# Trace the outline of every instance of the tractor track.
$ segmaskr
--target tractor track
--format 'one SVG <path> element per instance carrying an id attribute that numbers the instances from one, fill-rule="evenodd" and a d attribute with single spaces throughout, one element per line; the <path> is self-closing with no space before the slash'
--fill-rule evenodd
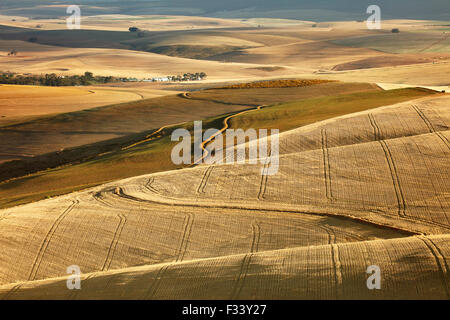
<path id="1" fill-rule="evenodd" d="M 343 296 L 342 287 L 343 283 L 342 268 L 339 253 L 339 248 L 337 244 L 331 244 L 331 253 L 335 274 L 334 273 L 335 285 L 335 290 L 336 298 L 339 299 L 339 297 Z"/>
<path id="2" fill-rule="evenodd" d="M 450 274 L 449 267 L 446 261 L 446 257 L 442 253 L 438 246 L 429 238 L 425 236 L 419 236 L 418 238 L 423 242 L 429 250 L 435 260 L 437 266 L 439 270 L 440 276 L 441 274 L 441 279 L 447 295 L 447 298 L 450 298 L 450 284 L 449 286 Z"/>
<path id="3" fill-rule="evenodd" d="M 152 200 L 139 198 L 125 194 L 122 189 L 121 193 L 115 195 L 127 201 L 131 201 L 140 203 L 155 204 L 171 207 L 188 208 L 210 208 L 227 210 L 228 209 L 238 209 L 259 212 L 277 212 L 284 213 L 307 214 L 319 216 L 325 216 L 358 222 L 392 230 L 410 235 L 423 234 L 417 231 L 412 231 L 408 229 L 403 229 L 399 227 L 375 222 L 364 218 L 354 216 L 340 215 L 334 214 L 332 213 L 308 211 L 284 208 L 286 209 L 274 208 L 256 208 L 239 205 L 219 205 L 209 204 L 187 203 L 182 204 L 178 203 L 168 203 L 161 200 Z M 426 225 L 435 227 L 438 226 L 450 231 L 450 226 L 442 225 L 429 221 L 421 220 L 419 221 L 426 224 Z M 410 217 L 402 217 L 406 220 L 411 220 L 411 222 L 417 222 L 417 219 Z"/>
<path id="4" fill-rule="evenodd" d="M 256 221 L 251 224 L 252 230 L 252 241 L 251 245 L 250 252 L 243 257 L 238 276 L 235 282 L 231 295 L 231 300 L 237 299 L 240 295 L 245 284 L 245 282 L 253 255 L 259 250 L 259 245 L 261 234 L 259 223 Z"/>
<path id="5" fill-rule="evenodd" d="M 423 112 L 423 111 L 419 109 L 416 105 L 412 105 L 412 108 L 416 111 L 420 118 L 421 118 L 428 128 L 430 132 L 430 133 L 434 133 L 445 145 L 450 151 L 450 142 L 440 131 L 436 130 L 432 123 L 429 119 Z"/>
<path id="6" fill-rule="evenodd" d="M 79 200 L 75 200 L 68 208 L 61 213 L 53 223 L 51 227 L 47 233 L 39 249 L 34 261 L 29 275 L 28 280 L 31 281 L 35 280 L 38 271 L 42 262 L 43 258 L 51 240 L 54 235 L 60 224 L 64 219 L 74 208 L 78 203 L 79 205 Z"/>
<path id="7" fill-rule="evenodd" d="M 126 216 L 120 213 L 116 215 L 119 219 L 119 222 L 116 229 L 112 240 L 110 245 L 108 249 L 107 255 L 101 270 L 104 271 L 110 270 L 109 269 L 113 260 L 116 249 L 122 232 L 127 220 Z"/>
<path id="8" fill-rule="evenodd" d="M 203 175 L 202 174 L 202 179 L 197 189 L 197 193 L 205 193 L 205 189 L 207 185 L 209 179 L 213 170 L 214 170 L 214 166 L 209 166 L 205 171 Z"/>
<path id="9" fill-rule="evenodd" d="M 329 153 L 327 132 L 326 129 L 322 129 L 321 132 L 321 137 L 322 137 L 321 141 L 323 157 L 324 177 L 326 192 L 326 196 L 329 201 L 332 202 L 335 200 L 333 195 L 332 188 L 331 171 L 331 167 Z"/>
<path id="10" fill-rule="evenodd" d="M 185 218 L 183 224 L 183 232 L 179 247 L 177 251 L 177 257 L 175 262 L 179 262 L 183 261 L 185 254 L 186 254 L 188 245 L 190 241 L 190 238 L 194 221 L 194 215 L 191 213 L 186 213 Z"/>
<path id="11" fill-rule="evenodd" d="M 385 156 L 386 161 L 388 165 L 397 201 L 398 208 L 397 213 L 400 217 L 405 217 L 406 205 L 405 199 L 398 174 L 397 168 L 393 159 L 391 151 L 386 141 L 382 138 L 382 134 L 379 126 L 373 115 L 374 114 L 369 113 L 368 115 L 370 123 L 373 129 L 374 133 L 374 137 L 375 141 L 378 141 L 381 146 Z"/>
<path id="12" fill-rule="evenodd" d="M 169 269 L 171 265 L 172 264 L 167 264 L 163 266 L 158 270 L 158 271 L 155 278 L 146 293 L 144 297 L 144 299 L 148 300 L 153 299 L 161 285 L 162 280 Z"/>

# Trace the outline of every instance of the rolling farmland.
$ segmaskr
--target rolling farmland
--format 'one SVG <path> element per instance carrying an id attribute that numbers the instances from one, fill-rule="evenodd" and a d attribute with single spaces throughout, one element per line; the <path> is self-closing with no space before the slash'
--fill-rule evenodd
<path id="1" fill-rule="evenodd" d="M 450 300 L 450 97 L 449 93 L 450 51 L 448 4 L 438 0 L 431 4 L 410 0 L 407 5 L 379 3 L 383 18 L 380 28 L 372 29 L 366 24 L 366 4 L 356 0 L 337 5 L 329 1 L 210 1 L 84 1 L 78 26 L 75 11 L 71 28 L 65 0 L 56 3 L 4 0 L 0 6 L 0 70 L 2 82 L 22 85 L 0 85 L 0 300 L 71 300 L 134 299 L 141 300 L 368 299 Z M 177 163 L 174 159 L 182 148 L 174 135 L 183 132 L 183 156 L 188 147 L 204 150 L 203 155 L 189 154 Z M 81 290 L 71 290 L 68 282 L 79 267 Z M 370 287 L 370 270 L 379 270 L 379 288 Z M 202 162 L 222 155 L 222 163 Z M 228 138 L 233 136 L 233 147 L 228 149 Z M 273 129 L 280 134 L 265 137 Z"/>
<path id="2" fill-rule="evenodd" d="M 280 166 L 278 174 L 264 178 L 260 174 L 262 165 L 208 165 L 129 178 L 71 194 L 0 211 L 2 262 L 0 266 L 0 297 L 7 299 L 33 298 L 68 299 L 250 299 L 257 298 L 280 299 L 350 299 L 423 298 L 448 299 L 449 293 L 449 162 L 450 146 L 448 96 L 438 95 L 341 116 L 284 132 L 280 136 Z M 77 264 L 83 272 L 83 290 L 74 293 L 65 288 L 67 266 Z M 382 269 L 382 290 L 369 291 L 366 286 L 366 267 L 377 264 Z"/>

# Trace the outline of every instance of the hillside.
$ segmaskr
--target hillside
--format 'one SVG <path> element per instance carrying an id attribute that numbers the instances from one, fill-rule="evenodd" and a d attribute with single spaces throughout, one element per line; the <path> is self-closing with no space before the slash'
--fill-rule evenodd
<path id="1" fill-rule="evenodd" d="M 317 1 L 305 0 L 289 0 L 267 1 L 249 0 L 245 1 L 231 0 L 226 2 L 201 0 L 129 1 L 124 2 L 119 0 L 105 2 L 100 0 L 79 0 L 79 4 L 83 5 L 87 13 L 91 15 L 120 13 L 129 15 L 144 14 L 218 16 L 230 18 L 244 18 L 263 17 L 326 21 L 335 20 L 353 20 L 363 18 L 367 7 L 373 3 L 367 0 L 351 0 L 338 2 L 331 0 L 321 0 Z M 385 9 L 388 18 L 447 19 L 450 6 L 446 0 L 433 0 L 427 3 L 417 0 L 398 0 L 394 2 L 387 0 L 380 0 L 376 3 Z M 46 17 L 60 15 L 60 7 L 52 6 L 53 2 L 49 1 L 24 0 L 18 1 L 4 0 L 1 8 L 7 15 L 16 14 Z M 69 1 L 64 0 L 59 3 L 73 4 Z"/>
<path id="2" fill-rule="evenodd" d="M 260 176 L 261 165 L 226 165 L 204 166 L 140 176 L 114 182 L 80 192 L 0 211 L 0 231 L 2 235 L 2 263 L 0 267 L 0 290 L 7 299 L 34 298 L 189 299 L 201 298 L 216 299 L 288 298 L 292 299 L 363 298 L 447 299 L 449 295 L 448 245 L 449 221 L 448 184 L 449 128 L 448 95 L 440 95 L 337 117 L 280 134 L 280 166 L 277 176 Z M 78 293 L 64 291 L 66 266 L 78 264 L 84 273 L 84 290 Z M 376 264 L 383 270 L 382 291 L 369 291 L 365 285 L 367 266 Z"/>

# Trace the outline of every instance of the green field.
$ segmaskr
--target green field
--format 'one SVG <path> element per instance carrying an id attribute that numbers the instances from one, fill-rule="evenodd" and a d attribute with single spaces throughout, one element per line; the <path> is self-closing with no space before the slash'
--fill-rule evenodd
<path id="1" fill-rule="evenodd" d="M 279 129 L 281 132 L 296 128 L 319 121 L 382 106 L 389 105 L 417 98 L 424 97 L 430 94 L 431 90 L 408 88 L 385 91 L 363 92 L 325 97 L 313 98 L 271 106 L 263 109 L 258 112 L 249 113 L 232 119 L 231 122 L 233 128 L 256 128 Z"/>
<path id="2" fill-rule="evenodd" d="M 0 183 L 0 208 L 10 207 L 51 197 L 90 187 L 119 179 L 150 173 L 178 169 L 182 167 L 172 164 L 170 154 L 175 142 L 170 141 L 170 134 L 176 128 L 183 127 L 192 131 L 192 122 L 188 122 L 182 125 L 177 125 L 165 129 L 153 140 L 139 144 L 127 150 L 123 150 L 123 146 L 129 145 L 144 138 L 147 132 L 100 143 L 93 146 L 85 146 L 66 151 L 73 154 L 85 154 L 88 160 L 38 172 Z M 276 128 L 284 131 L 334 117 L 426 96 L 433 92 L 422 89 L 403 89 L 387 91 L 375 91 L 373 89 L 366 92 L 361 92 L 346 94 L 337 94 L 316 98 L 297 99 L 297 101 L 272 105 L 258 111 L 254 111 L 232 119 L 231 123 L 233 128 Z M 214 128 L 221 129 L 223 119 L 232 113 L 222 115 L 209 118 L 203 123 L 203 129 Z M 47 154 L 49 161 L 54 157 L 60 157 L 60 153 Z"/>

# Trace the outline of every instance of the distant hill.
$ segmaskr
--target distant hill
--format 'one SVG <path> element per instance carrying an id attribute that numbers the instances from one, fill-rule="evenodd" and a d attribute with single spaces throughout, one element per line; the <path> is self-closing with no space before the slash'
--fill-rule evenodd
<path id="1" fill-rule="evenodd" d="M 133 15 L 156 14 L 190 15 L 233 18 L 249 18 L 260 17 L 323 21 L 363 19 L 368 16 L 365 12 L 367 7 L 372 4 L 378 4 L 382 9 L 384 19 L 392 19 L 396 18 L 411 19 L 450 20 L 450 1 L 446 0 L 359 0 L 231 0 L 224 1 L 210 0 L 80 0 L 76 2 L 84 6 L 83 10 L 84 14 L 128 14 Z M 33 17 L 52 17 L 65 15 L 65 9 L 59 6 L 55 6 L 55 2 L 50 0 L 1 0 L 0 9 L 3 15 L 21 15 Z M 59 0 L 58 4 L 73 4 L 73 0 Z"/>

